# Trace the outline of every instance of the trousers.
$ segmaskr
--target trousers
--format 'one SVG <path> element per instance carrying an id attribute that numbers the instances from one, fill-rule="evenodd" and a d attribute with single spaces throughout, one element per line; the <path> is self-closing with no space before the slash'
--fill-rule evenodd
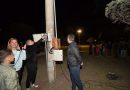
<path id="1" fill-rule="evenodd" d="M 69 70 L 72 83 L 72 90 L 76 90 L 76 86 L 78 86 L 79 90 L 83 90 L 83 86 L 81 81 L 80 78 L 80 65 L 76 65 L 78 66 L 69 67 Z"/>
<path id="2" fill-rule="evenodd" d="M 27 77 L 26 84 L 26 88 L 29 88 L 31 83 L 34 84 L 35 82 L 37 71 L 37 65 L 33 63 L 27 63 Z"/>

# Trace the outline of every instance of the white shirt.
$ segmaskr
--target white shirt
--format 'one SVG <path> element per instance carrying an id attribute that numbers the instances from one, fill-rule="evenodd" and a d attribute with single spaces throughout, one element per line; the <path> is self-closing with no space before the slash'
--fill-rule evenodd
<path id="1" fill-rule="evenodd" d="M 15 59 L 14 63 L 14 67 L 16 70 L 17 71 L 18 71 L 22 68 L 23 60 L 26 60 L 26 51 L 24 50 L 18 50 L 20 51 L 16 50 L 13 50 L 13 52 Z"/>

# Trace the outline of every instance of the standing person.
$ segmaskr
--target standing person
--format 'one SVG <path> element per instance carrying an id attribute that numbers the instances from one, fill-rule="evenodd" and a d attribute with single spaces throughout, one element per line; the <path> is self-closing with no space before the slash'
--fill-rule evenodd
<path id="1" fill-rule="evenodd" d="M 34 42 L 33 40 L 29 39 L 26 41 L 26 50 L 27 60 L 26 64 L 27 68 L 27 75 L 26 86 L 26 90 L 30 90 L 30 84 L 32 84 L 32 88 L 33 87 L 37 88 L 38 86 L 39 85 L 35 84 L 35 82 L 37 71 L 37 56 L 36 55 L 38 50 L 38 46 L 42 41 L 44 39 L 41 38 L 40 40 L 35 43 Z"/>
<path id="2" fill-rule="evenodd" d="M 83 62 L 80 55 L 79 49 L 75 41 L 74 42 L 75 36 L 73 34 L 69 34 L 67 37 L 67 41 L 70 45 L 68 47 L 67 57 L 68 59 L 67 58 L 68 64 L 68 66 L 69 70 L 72 83 L 72 90 L 76 90 L 76 84 L 78 86 L 79 90 L 83 90 L 83 86 L 81 81 L 80 78 L 80 65 L 83 65 Z"/>
<path id="3" fill-rule="evenodd" d="M 89 55 L 93 55 L 93 44 L 91 42 L 89 45 Z"/>
<path id="4" fill-rule="evenodd" d="M 15 58 L 14 65 L 15 68 L 17 73 L 18 73 L 18 75 L 20 86 L 21 84 L 22 77 L 23 71 L 23 60 L 26 60 L 26 54 L 25 50 L 20 49 L 18 42 L 19 41 L 15 38 L 10 38 L 8 42 L 7 49 L 12 50 L 13 53 Z"/>
<path id="5" fill-rule="evenodd" d="M 18 80 L 17 74 L 15 70 L 15 69 L 11 63 L 12 62 L 14 61 L 14 56 L 12 52 L 13 51 L 7 50 L 1 50 L 0 53 L 0 90 L 20 90 L 20 86 Z"/>
<path id="6" fill-rule="evenodd" d="M 130 39 L 128 42 L 128 56 L 130 56 Z"/>

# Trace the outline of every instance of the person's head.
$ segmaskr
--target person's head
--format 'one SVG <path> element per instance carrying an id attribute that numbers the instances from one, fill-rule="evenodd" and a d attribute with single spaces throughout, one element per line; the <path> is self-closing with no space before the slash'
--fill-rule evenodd
<path id="1" fill-rule="evenodd" d="M 74 41 L 75 39 L 75 38 L 74 34 L 68 34 L 67 38 L 67 42 L 70 43 Z"/>
<path id="2" fill-rule="evenodd" d="M 11 50 L 0 50 L 0 63 L 8 63 L 9 64 L 14 61 L 14 56 Z"/>
<path id="3" fill-rule="evenodd" d="M 26 42 L 26 45 L 34 45 L 34 41 L 30 39 L 29 38 Z"/>
<path id="4" fill-rule="evenodd" d="M 19 47 L 18 40 L 15 38 L 11 38 L 8 40 L 8 44 L 7 47 L 9 50 L 13 50 L 18 48 Z"/>

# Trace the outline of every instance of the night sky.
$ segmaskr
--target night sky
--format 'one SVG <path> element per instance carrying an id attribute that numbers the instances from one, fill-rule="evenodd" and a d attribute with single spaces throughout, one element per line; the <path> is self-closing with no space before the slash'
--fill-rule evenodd
<path id="1" fill-rule="evenodd" d="M 76 34 L 76 30 L 80 28 L 83 30 L 81 37 L 83 43 L 84 42 L 90 37 L 94 37 L 97 38 L 101 33 L 105 36 L 101 36 L 105 39 L 103 40 L 111 39 L 109 34 L 111 34 L 111 37 L 115 35 L 112 33 L 114 29 L 116 29 L 123 28 L 116 24 L 112 24 L 112 22 L 104 16 L 105 8 L 106 4 L 110 2 L 112 0 L 56 0 L 56 12 L 57 18 L 58 36 L 59 38 L 64 39 L 68 33 L 72 33 Z M 1 27 L 0 32 L 1 43 L 5 42 L 6 41 L 11 37 L 16 37 L 20 40 L 22 41 L 27 39 L 31 37 L 31 34 L 45 32 L 45 1 L 43 0 L 3 0 L 1 1 L 0 2 L 0 29 Z M 86 38 L 84 39 L 82 39 L 82 38 Z"/>

